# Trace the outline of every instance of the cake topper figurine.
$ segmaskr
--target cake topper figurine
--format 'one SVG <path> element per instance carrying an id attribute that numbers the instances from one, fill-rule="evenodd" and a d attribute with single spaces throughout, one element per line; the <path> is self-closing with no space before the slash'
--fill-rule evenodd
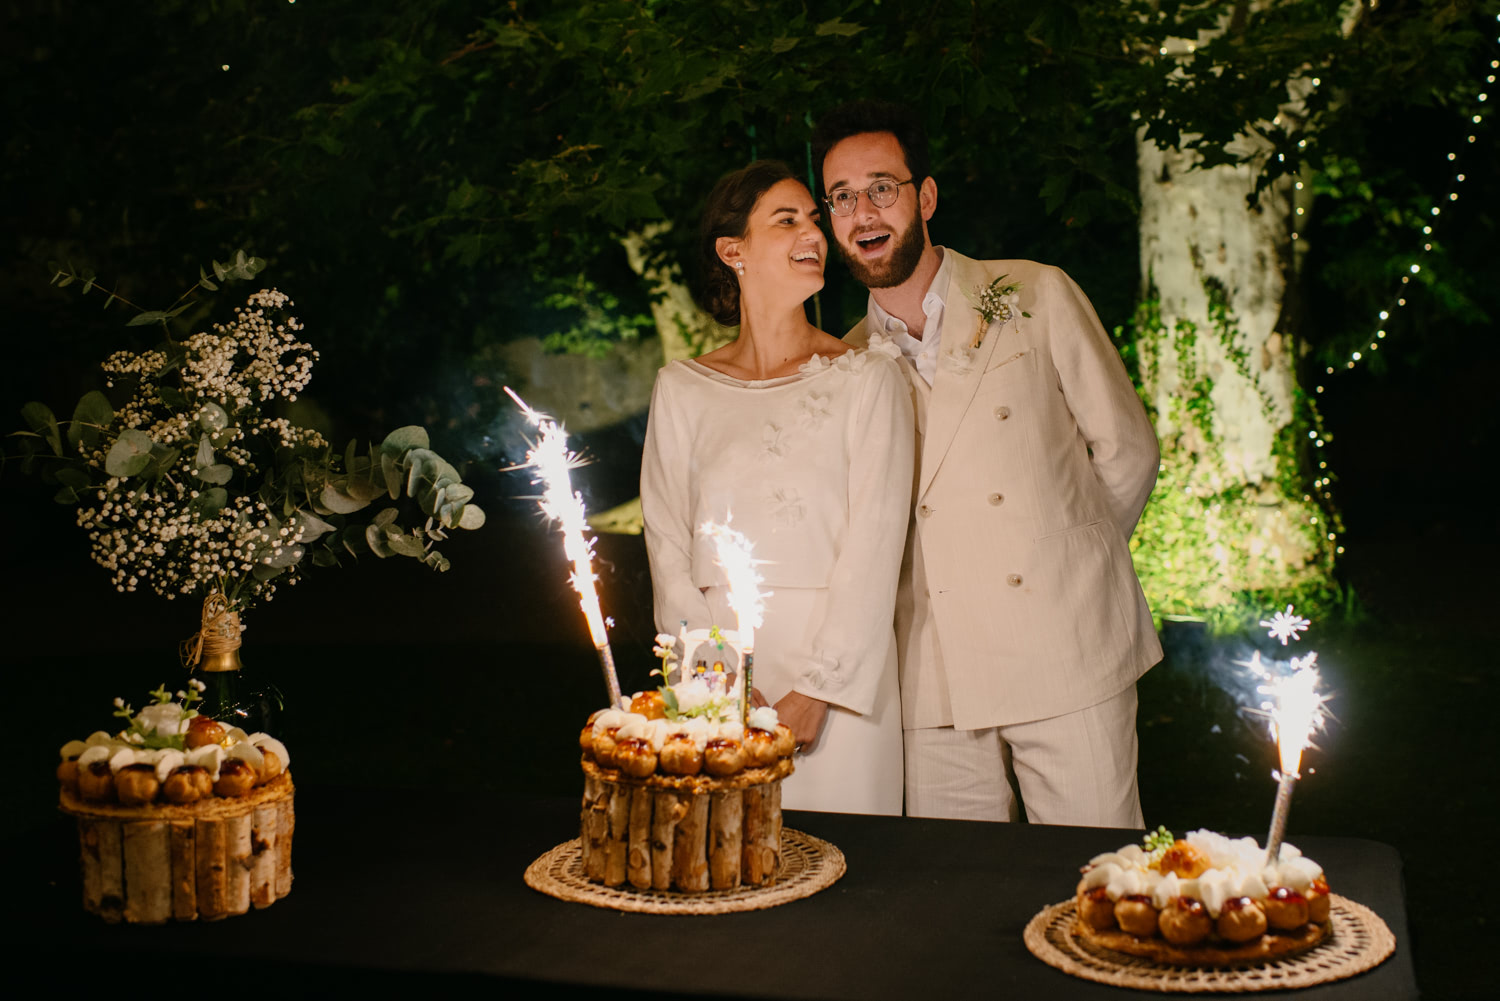
<path id="1" fill-rule="evenodd" d="M 742 660 L 739 680 L 741 717 L 748 725 L 753 671 L 754 630 L 763 622 L 763 596 L 758 586 L 762 579 L 756 569 L 757 562 L 752 555 L 752 545 L 744 535 L 728 526 L 732 516 L 722 524 L 710 521 L 700 526 L 699 531 L 715 542 L 716 562 L 724 571 L 728 580 L 729 603 L 737 618 L 737 638 Z"/>
<path id="2" fill-rule="evenodd" d="M 572 489 L 569 470 L 581 464 L 576 455 L 568 450 L 566 433 L 551 417 L 533 410 L 508 386 L 503 390 L 517 404 L 528 421 L 538 429 L 539 437 L 528 451 L 526 463 L 512 468 L 532 468 L 537 474 L 532 482 L 544 484 L 544 493 L 538 500 L 543 514 L 558 522 L 563 537 L 565 554 L 572 565 L 571 584 L 580 597 L 580 603 L 600 662 L 612 709 L 622 707 L 622 696 L 595 585 L 598 579 L 592 568 L 592 538 L 587 536 L 586 510 L 581 495 Z"/>
<path id="3" fill-rule="evenodd" d="M 1301 777 L 1299 772 L 1302 753 L 1311 743 L 1312 736 L 1322 728 L 1327 718 L 1325 706 L 1330 696 L 1318 690 L 1322 681 L 1316 667 L 1317 653 L 1309 652 L 1305 657 L 1292 657 L 1285 672 L 1276 670 L 1256 651 L 1249 662 L 1240 662 L 1263 682 L 1256 691 L 1267 697 L 1254 712 L 1269 719 L 1271 735 L 1278 745 L 1279 771 L 1273 773 L 1279 784 L 1266 844 L 1266 864 L 1273 864 L 1277 861 L 1284 834 L 1294 785 Z M 1293 614 L 1291 605 L 1283 612 L 1277 612 L 1273 619 L 1259 623 L 1268 628 L 1268 635 L 1286 645 L 1289 639 L 1300 639 L 1300 633 L 1309 627 L 1310 622 Z"/>

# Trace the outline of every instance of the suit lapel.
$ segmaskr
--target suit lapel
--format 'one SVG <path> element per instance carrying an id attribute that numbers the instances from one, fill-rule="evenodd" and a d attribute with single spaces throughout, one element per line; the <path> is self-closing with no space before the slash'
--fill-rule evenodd
<path id="1" fill-rule="evenodd" d="M 922 448 L 918 498 L 925 494 L 947 454 L 962 418 L 974 396 L 995 347 L 1001 325 L 994 322 L 988 324 L 979 348 L 970 348 L 981 320 L 964 292 L 982 286 L 987 280 L 983 267 L 971 259 L 955 254 L 954 266 L 946 293 L 938 365 L 934 378 Z"/>

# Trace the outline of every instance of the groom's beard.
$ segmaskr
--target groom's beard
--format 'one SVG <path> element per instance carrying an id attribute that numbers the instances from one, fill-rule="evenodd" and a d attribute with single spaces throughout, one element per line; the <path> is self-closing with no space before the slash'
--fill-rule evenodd
<path id="1" fill-rule="evenodd" d="M 920 215 L 914 214 L 912 221 L 904 231 L 892 235 L 893 246 L 891 254 L 883 261 L 871 266 L 853 256 L 842 242 L 837 243 L 840 253 L 855 278 L 868 288 L 887 288 L 899 286 L 912 276 L 920 261 L 925 248 L 925 240 Z"/>

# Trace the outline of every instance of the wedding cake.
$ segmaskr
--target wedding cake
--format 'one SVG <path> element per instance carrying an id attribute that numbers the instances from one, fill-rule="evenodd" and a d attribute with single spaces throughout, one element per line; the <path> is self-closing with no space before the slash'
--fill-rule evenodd
<path id="1" fill-rule="evenodd" d="M 1162 828 L 1139 844 L 1096 856 L 1084 867 L 1076 891 L 1077 931 L 1085 940 L 1109 949 L 1165 963 L 1200 965 L 1247 962 L 1295 954 L 1316 945 L 1327 932 L 1331 905 L 1330 892 L 1321 867 L 1289 844 L 1282 844 L 1276 860 L 1268 863 L 1265 850 L 1250 838 L 1231 839 L 1202 829 L 1175 840 Z"/>
<path id="2" fill-rule="evenodd" d="M 781 848 L 781 781 L 793 772 L 794 737 L 769 706 L 745 711 L 728 673 L 700 665 L 673 684 L 635 695 L 626 706 L 602 710 L 594 715 L 579 737 L 585 781 L 580 824 L 584 872 L 588 880 L 612 887 L 627 884 L 635 889 L 693 893 L 766 885 L 775 879 Z M 664 677 L 671 658 L 663 657 Z"/>
<path id="3" fill-rule="evenodd" d="M 270 905 L 290 892 L 294 794 L 287 749 L 278 739 L 204 717 L 191 707 L 202 685 L 194 680 L 175 702 L 164 689 L 153 693 L 157 701 L 137 713 L 117 698 L 115 715 L 127 721 L 127 728 L 113 735 L 103 731 L 62 745 L 58 770 L 61 810 L 77 819 L 84 908 L 111 922 L 158 923 L 170 920 L 217 919 Z"/>

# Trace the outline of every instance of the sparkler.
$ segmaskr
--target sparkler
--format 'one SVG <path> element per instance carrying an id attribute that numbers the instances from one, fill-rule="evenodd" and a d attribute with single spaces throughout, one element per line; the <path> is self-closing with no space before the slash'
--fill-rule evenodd
<path id="1" fill-rule="evenodd" d="M 595 585 L 598 579 L 592 568 L 592 538 L 587 536 L 586 510 L 581 495 L 572 489 L 569 470 L 581 464 L 577 456 L 568 450 L 566 432 L 549 416 L 533 410 L 508 386 L 504 391 L 518 406 L 528 421 L 538 429 L 539 437 L 528 451 L 526 463 L 517 468 L 532 468 L 538 474 L 533 481 L 546 486 L 538 505 L 546 516 L 558 522 L 563 537 L 565 554 L 572 565 L 570 583 L 578 595 L 600 662 L 612 709 L 620 706 L 622 696 Z"/>
<path id="2" fill-rule="evenodd" d="M 1330 696 L 1319 691 L 1321 678 L 1316 666 L 1317 655 L 1314 651 L 1303 657 L 1290 659 L 1290 674 L 1275 674 L 1262 660 L 1258 651 L 1245 666 L 1265 682 L 1256 690 L 1267 697 L 1257 712 L 1269 719 L 1271 735 L 1277 743 L 1279 757 L 1278 788 L 1266 845 L 1266 864 L 1274 864 L 1278 858 L 1285 831 L 1294 785 L 1301 777 L 1299 772 L 1302 753 L 1310 745 L 1312 736 L 1322 728 L 1327 718 L 1325 706 Z M 1289 605 L 1285 613 L 1280 613 L 1270 622 L 1260 623 L 1269 628 L 1269 634 L 1286 644 L 1288 637 L 1294 638 L 1310 624 L 1304 619 L 1294 619 Z"/>
<path id="3" fill-rule="evenodd" d="M 710 521 L 700 527 L 698 531 L 713 540 L 716 550 L 716 563 L 724 570 L 728 580 L 730 606 L 737 616 L 737 636 L 742 655 L 740 705 L 742 719 L 748 721 L 749 704 L 753 670 L 754 631 L 763 622 L 763 597 L 758 586 L 762 579 L 756 569 L 757 561 L 753 559 L 751 543 L 743 534 L 729 527 L 728 523 L 721 524 Z"/>

